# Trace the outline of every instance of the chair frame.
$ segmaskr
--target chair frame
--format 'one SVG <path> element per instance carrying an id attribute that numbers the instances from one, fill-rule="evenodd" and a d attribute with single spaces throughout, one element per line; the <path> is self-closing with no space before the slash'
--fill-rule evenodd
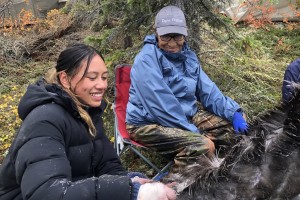
<path id="1" fill-rule="evenodd" d="M 125 122 L 119 122 L 117 114 L 116 105 L 116 99 L 119 97 L 117 91 L 117 84 L 119 84 L 120 79 L 119 68 L 130 68 L 126 70 L 131 70 L 131 65 L 129 64 L 120 64 L 115 67 L 115 84 L 114 88 L 115 96 L 115 102 L 113 103 L 114 117 L 115 117 L 114 124 L 114 136 L 115 140 L 114 142 L 114 146 L 118 155 L 121 156 L 125 151 L 129 149 L 135 153 L 137 155 L 146 163 L 153 169 L 155 170 L 157 174 L 151 179 L 156 180 L 160 180 L 160 178 L 166 175 L 167 171 L 171 165 L 173 165 L 174 161 L 170 161 L 161 169 L 158 167 L 137 149 L 141 148 L 145 150 L 149 150 L 150 149 L 130 139 L 129 135 L 126 129 L 123 127 L 123 131 L 127 133 L 121 133 L 119 127 L 120 123 L 125 123 L 121 125 L 126 126 Z M 129 84 L 128 91 L 129 93 L 129 88 L 130 86 Z M 130 76 L 129 79 L 130 81 Z"/>

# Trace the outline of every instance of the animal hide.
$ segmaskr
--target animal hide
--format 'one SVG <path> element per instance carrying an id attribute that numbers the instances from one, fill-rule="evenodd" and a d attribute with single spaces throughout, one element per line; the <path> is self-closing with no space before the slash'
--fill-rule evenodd
<path id="1" fill-rule="evenodd" d="M 178 200 L 212 200 L 251 199 L 285 199 L 300 200 L 300 93 L 292 101 L 281 105 L 259 117 L 251 123 L 248 135 L 236 135 L 239 139 L 237 143 L 232 147 L 223 159 L 214 158 L 210 159 L 204 156 L 196 164 L 189 166 L 181 172 L 173 175 L 173 179 L 179 183 L 176 188 L 179 193 Z"/>

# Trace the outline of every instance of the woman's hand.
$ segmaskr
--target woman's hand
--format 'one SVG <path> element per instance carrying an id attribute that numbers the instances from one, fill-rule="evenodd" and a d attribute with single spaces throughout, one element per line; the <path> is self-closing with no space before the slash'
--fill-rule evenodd
<path id="1" fill-rule="evenodd" d="M 176 200 L 176 193 L 171 187 L 175 185 L 173 184 L 165 185 L 162 183 L 158 182 L 155 182 L 151 183 L 146 183 L 142 185 L 140 187 L 138 195 L 137 200 Z"/>

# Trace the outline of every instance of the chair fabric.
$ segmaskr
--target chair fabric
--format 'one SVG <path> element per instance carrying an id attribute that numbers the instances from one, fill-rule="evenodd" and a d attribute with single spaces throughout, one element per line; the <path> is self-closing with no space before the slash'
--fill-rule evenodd
<path id="1" fill-rule="evenodd" d="M 139 146 L 143 146 L 131 140 L 128 133 L 126 129 L 125 116 L 126 118 L 126 108 L 129 97 L 129 90 L 131 82 L 130 77 L 130 75 L 131 65 L 119 65 L 116 67 L 115 74 L 115 108 L 114 108 L 117 121 L 116 125 L 117 125 L 118 132 L 121 136 L 123 140 L 127 140 L 129 142 L 134 143 L 132 144 Z"/>
<path id="2" fill-rule="evenodd" d="M 166 170 L 174 163 L 171 160 L 167 165 L 160 169 L 155 165 L 139 151 L 136 147 L 140 147 L 144 149 L 148 150 L 148 148 L 130 139 L 129 133 L 126 128 L 126 124 L 125 120 L 126 116 L 126 108 L 129 97 L 129 90 L 131 82 L 130 78 L 131 64 L 125 64 L 121 65 L 117 65 L 115 69 L 115 100 L 114 104 L 115 122 L 114 126 L 115 148 L 119 157 L 123 151 L 129 148 L 141 158 L 157 172 L 157 175 L 153 178 L 157 180 L 166 174 Z"/>

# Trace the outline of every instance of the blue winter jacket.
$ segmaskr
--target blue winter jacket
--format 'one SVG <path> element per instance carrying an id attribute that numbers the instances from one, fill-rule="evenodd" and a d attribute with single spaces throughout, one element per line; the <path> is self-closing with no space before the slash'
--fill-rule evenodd
<path id="1" fill-rule="evenodd" d="M 206 74 L 202 69 L 197 56 L 185 43 L 180 53 L 168 53 L 159 48 L 155 35 L 147 35 L 144 41 L 144 45 L 140 53 L 136 57 L 131 72 L 131 81 L 129 101 L 127 105 L 127 109 L 126 120 L 127 124 L 138 125 L 159 124 L 163 126 L 183 129 L 198 133 L 199 131 L 195 125 L 190 122 L 191 118 L 197 113 L 197 101 L 201 102 L 204 107 L 209 111 L 232 122 L 232 117 L 235 111 L 241 108 L 235 101 L 228 97 L 223 95 L 219 89 L 211 79 Z"/>
<path id="2" fill-rule="evenodd" d="M 295 87 L 294 89 L 292 82 L 300 84 L 300 58 L 298 58 L 290 64 L 287 68 L 285 72 L 284 77 L 282 88 L 282 99 L 287 102 L 290 101 L 295 94 Z"/>

